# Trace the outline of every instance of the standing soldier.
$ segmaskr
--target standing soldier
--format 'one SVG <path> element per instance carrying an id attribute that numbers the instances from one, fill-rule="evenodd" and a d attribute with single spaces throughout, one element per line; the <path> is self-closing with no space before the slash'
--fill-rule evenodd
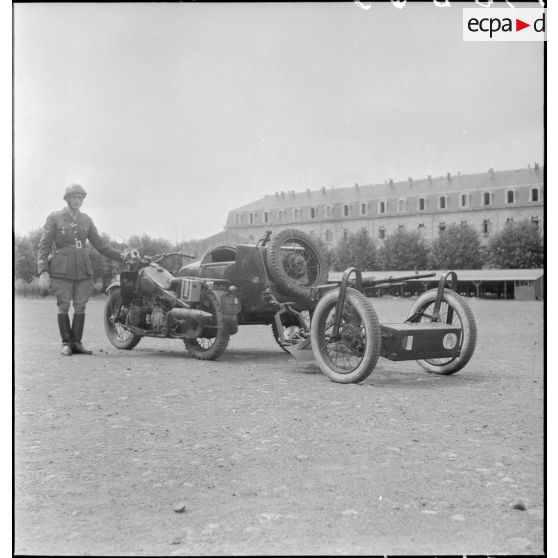
<path id="1" fill-rule="evenodd" d="M 50 290 L 57 297 L 58 315 L 58 324 L 62 342 L 61 355 L 68 356 L 75 354 L 93 354 L 81 344 L 84 325 L 86 304 L 93 290 L 93 269 L 89 255 L 85 249 L 87 239 L 103 255 L 116 261 L 124 260 L 128 251 L 118 251 L 103 241 L 90 217 L 79 210 L 86 195 L 85 189 L 80 184 L 70 184 L 65 190 L 63 198 L 68 204 L 64 209 L 51 213 L 47 218 L 38 247 L 38 262 L 39 284 L 43 292 Z M 71 326 L 68 313 L 72 301 L 75 309 Z"/>

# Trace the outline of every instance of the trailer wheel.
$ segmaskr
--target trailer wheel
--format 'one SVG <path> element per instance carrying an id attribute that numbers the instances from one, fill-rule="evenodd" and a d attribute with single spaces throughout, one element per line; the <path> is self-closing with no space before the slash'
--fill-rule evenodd
<path id="1" fill-rule="evenodd" d="M 466 301 L 459 294 L 445 288 L 440 308 L 440 322 L 449 324 L 458 325 L 461 329 L 460 355 L 456 357 L 420 360 L 416 361 L 428 372 L 445 375 L 454 374 L 465 366 L 471 358 L 475 350 L 477 335 L 477 328 L 474 316 Z M 432 289 L 421 295 L 413 305 L 409 313 L 409 317 L 414 317 L 411 321 L 425 323 L 432 322 L 432 315 L 437 295 L 437 289 Z"/>
<path id="2" fill-rule="evenodd" d="M 358 383 L 368 377 L 375 367 L 380 356 L 381 344 L 381 328 L 375 311 L 372 305 L 362 293 L 352 288 L 347 288 L 339 331 L 339 338 L 335 340 L 331 338 L 335 319 L 337 302 L 339 298 L 340 290 L 336 289 L 326 294 L 317 304 L 311 324 L 311 341 L 315 358 L 322 372 L 335 382 L 342 383 Z"/>
<path id="3" fill-rule="evenodd" d="M 270 276 L 277 286 L 281 294 L 297 298 L 308 299 L 310 295 L 310 287 L 326 283 L 328 278 L 328 269 L 323 255 L 311 237 L 303 232 L 296 229 L 286 229 L 274 236 L 267 247 L 266 258 Z"/>

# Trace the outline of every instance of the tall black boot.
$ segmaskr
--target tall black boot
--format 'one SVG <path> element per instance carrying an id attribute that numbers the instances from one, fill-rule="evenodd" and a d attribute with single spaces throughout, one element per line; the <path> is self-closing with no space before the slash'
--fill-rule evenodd
<path id="1" fill-rule="evenodd" d="M 61 354 L 65 356 L 72 356 L 72 332 L 69 317 L 67 313 L 58 313 L 58 323 L 60 334 L 62 339 L 62 343 Z"/>
<path id="2" fill-rule="evenodd" d="M 91 355 L 93 351 L 85 349 L 81 342 L 84 326 L 85 314 L 78 314 L 74 313 L 72 323 L 72 339 L 73 337 L 72 349 L 75 354 L 84 354 Z"/>

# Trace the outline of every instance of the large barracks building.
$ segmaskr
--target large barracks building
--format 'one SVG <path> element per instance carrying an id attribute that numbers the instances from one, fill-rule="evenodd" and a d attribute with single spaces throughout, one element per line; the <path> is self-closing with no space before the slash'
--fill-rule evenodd
<path id="1" fill-rule="evenodd" d="M 328 245 L 333 246 L 348 233 L 365 230 L 378 242 L 399 229 L 419 232 L 427 240 L 434 240 L 448 225 L 465 221 L 477 229 L 485 243 L 493 234 L 503 229 L 510 220 L 529 219 L 543 230 L 544 202 L 544 167 L 536 163 L 526 169 L 498 171 L 491 169 L 479 174 L 437 176 L 396 182 L 389 180 L 382 184 L 356 185 L 348 188 L 323 187 L 317 190 L 295 191 L 280 191 L 229 212 L 225 229 L 256 242 L 266 230 L 276 231 L 286 228 L 297 228 L 322 239 Z"/>

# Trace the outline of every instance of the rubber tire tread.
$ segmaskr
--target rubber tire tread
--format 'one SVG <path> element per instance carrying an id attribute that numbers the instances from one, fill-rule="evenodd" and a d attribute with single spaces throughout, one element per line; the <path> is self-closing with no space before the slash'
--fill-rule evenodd
<path id="1" fill-rule="evenodd" d="M 355 370 L 349 373 L 340 373 L 331 368 L 319 350 L 320 342 L 319 327 L 322 320 L 322 314 L 326 314 L 323 318 L 324 320 L 334 307 L 331 301 L 337 302 L 341 290 L 337 289 L 329 292 L 319 300 L 314 313 L 311 325 L 311 341 L 315 359 L 322 372 L 333 381 L 339 383 L 359 383 L 368 377 L 374 369 L 380 356 L 382 340 L 380 323 L 376 313 L 371 303 L 361 292 L 349 287 L 346 292 L 346 298 L 358 312 L 365 325 L 367 336 L 367 340 L 364 358 Z"/>
<path id="2" fill-rule="evenodd" d="M 290 296 L 300 299 L 309 299 L 312 286 L 327 283 L 328 277 L 328 268 L 324 256 L 309 235 L 297 229 L 285 229 L 273 237 L 267 247 L 266 254 L 266 260 L 270 276 L 277 286 L 280 293 L 286 296 Z M 314 253 L 318 262 L 319 268 L 318 275 L 311 285 L 307 286 L 302 286 L 293 281 L 286 272 L 283 266 L 281 250 L 281 246 L 288 240 L 297 240 L 309 247 Z"/>
<path id="3" fill-rule="evenodd" d="M 460 356 L 445 365 L 437 366 L 430 363 L 424 360 L 415 361 L 428 372 L 444 375 L 450 375 L 459 371 L 469 362 L 473 355 L 476 346 L 477 336 L 477 327 L 474 315 L 467 302 L 459 294 L 445 288 L 442 300 L 452 307 L 459 316 L 463 325 L 463 338 L 462 347 L 466 343 L 465 349 L 461 351 Z M 414 303 L 409 313 L 409 317 L 415 313 L 422 307 L 436 301 L 437 289 L 432 289 L 422 294 Z M 465 340 L 465 332 L 468 336 Z"/>
<path id="4" fill-rule="evenodd" d="M 220 303 L 215 294 L 211 292 L 207 294 L 213 307 L 212 313 L 216 316 L 218 331 L 213 343 L 209 349 L 203 349 L 200 345 L 197 339 L 184 339 L 184 344 L 189 354 L 194 358 L 201 360 L 214 360 L 221 356 L 228 346 L 230 335 L 226 329 L 223 315 L 221 311 Z"/>
<path id="5" fill-rule="evenodd" d="M 105 303 L 104 316 L 104 325 L 107 336 L 112 345 L 119 349 L 126 350 L 131 350 L 138 344 L 142 337 L 132 334 L 128 341 L 119 341 L 114 335 L 114 324 L 109 320 L 114 306 L 112 301 L 116 296 L 117 293 L 119 297 L 121 291 L 120 287 L 114 287 L 109 292 Z"/>

